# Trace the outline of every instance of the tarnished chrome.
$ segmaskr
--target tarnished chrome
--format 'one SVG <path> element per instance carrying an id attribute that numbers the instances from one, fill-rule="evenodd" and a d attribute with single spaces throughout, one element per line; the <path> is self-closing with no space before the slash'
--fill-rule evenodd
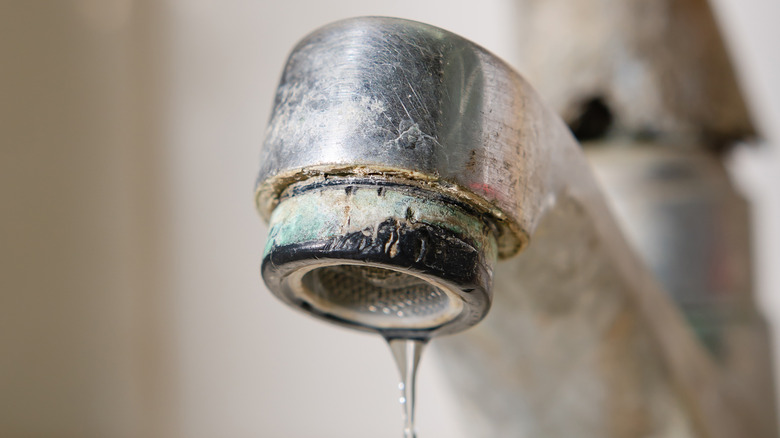
<path id="1" fill-rule="evenodd" d="M 282 77 L 266 139 L 257 189 L 258 209 L 272 224 L 262 269 L 268 287 L 285 302 L 330 320 L 375 331 L 426 336 L 460 331 L 483 319 L 495 295 L 492 312 L 471 330 L 433 343 L 445 357 L 455 388 L 465 394 L 466 415 L 472 419 L 471 436 L 686 437 L 775 437 L 774 416 L 754 406 L 756 382 L 745 383 L 714 357 L 621 234 L 585 158 L 568 129 L 518 74 L 488 52 L 453 34 L 423 24 L 388 18 L 362 18 L 339 22 L 314 32 L 295 48 Z M 402 300 L 391 298 L 400 284 L 411 285 L 413 312 L 390 315 Z M 433 235 L 436 251 L 420 251 Z M 391 309 L 382 317 L 369 307 Z M 507 259 L 494 267 L 495 255 Z M 351 292 L 337 291 L 339 283 Z"/>
<path id="2" fill-rule="evenodd" d="M 288 187 L 271 216 L 269 236 L 264 255 L 262 273 L 267 285 L 285 302 L 330 321 L 365 330 L 377 331 L 386 337 L 425 338 L 440 334 L 460 331 L 475 324 L 484 317 L 490 306 L 493 266 L 497 257 L 496 227 L 472 208 L 440 193 L 378 177 L 340 177 L 312 178 Z"/>
<path id="3" fill-rule="evenodd" d="M 555 167 L 563 157 L 520 145 L 574 143 L 563 123 L 543 106 L 529 85 L 506 64 L 483 49 L 449 32 L 419 23 L 385 18 L 363 18 L 336 23 L 318 30 L 298 44 L 290 56 L 279 86 L 262 154 L 257 199 L 261 214 L 268 219 L 281 191 L 291 183 L 317 175 L 360 175 L 399 176 L 410 182 L 437 190 L 475 206 L 492 216 L 501 227 L 500 251 L 505 257 L 516 253 L 537 221 L 528 210 L 539 210 L 547 194 L 535 192 L 538 180 L 545 178 L 543 167 Z"/>
<path id="4" fill-rule="evenodd" d="M 474 44 L 441 29 L 409 21 L 383 18 L 360 18 L 325 26 L 302 41 L 293 51 L 281 79 L 263 150 L 256 200 L 261 214 L 271 220 L 272 229 L 263 269 L 268 286 L 283 299 L 323 317 L 359 327 L 377 328 L 373 316 L 350 313 L 317 299 L 301 280 L 301 269 L 314 269 L 315 264 L 378 263 L 451 286 L 436 285 L 463 311 L 429 327 L 398 322 L 400 326 L 416 330 L 425 328 L 440 333 L 459 331 L 479 321 L 489 309 L 494 240 L 499 255 L 505 257 L 518 253 L 535 227 L 540 212 L 555 194 L 538 191 L 537 180 L 550 179 L 544 174 L 566 156 L 547 153 L 553 150 L 519 147 L 534 144 L 566 144 L 577 147 L 563 123 L 545 108 L 525 81 L 500 60 Z M 274 240 L 286 222 L 274 219 L 271 213 L 292 187 L 311 187 L 327 180 L 327 187 L 355 187 L 363 195 L 365 186 L 387 185 L 390 191 L 413 191 L 424 199 L 445 198 L 448 205 L 468 210 L 456 226 L 447 218 L 413 222 L 444 231 L 437 241 L 462 241 L 476 256 L 468 269 L 454 262 L 453 245 L 430 260 L 402 253 L 399 257 L 388 257 L 391 246 L 376 231 L 384 223 L 392 223 L 399 232 L 409 222 L 403 210 L 364 222 L 343 219 L 340 229 L 311 237 L 324 249 L 307 257 L 308 263 L 289 260 L 280 254 L 303 254 Z M 349 218 L 369 201 L 349 198 L 323 204 L 321 215 Z M 358 243 L 354 257 L 330 251 L 334 235 L 365 232 L 368 239 Z M 373 209 L 396 211 L 382 195 L 375 195 Z M 477 223 L 478 232 L 461 233 L 464 223 Z M 465 275 L 460 280 L 446 279 L 447 272 Z M 408 234 L 418 248 L 420 232 Z M 454 210 L 442 216 L 456 217 Z M 301 230 L 284 233 L 290 237 Z"/>

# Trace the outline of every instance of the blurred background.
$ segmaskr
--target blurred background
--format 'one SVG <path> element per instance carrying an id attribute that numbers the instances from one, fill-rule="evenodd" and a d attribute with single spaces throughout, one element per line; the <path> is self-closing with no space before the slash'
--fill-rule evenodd
<path id="1" fill-rule="evenodd" d="M 379 337 L 338 329 L 282 306 L 263 287 L 258 270 L 266 230 L 253 206 L 253 186 L 260 148 L 275 89 L 287 53 L 302 36 L 325 23 L 354 15 L 384 15 L 410 18 L 443 27 L 481 44 L 514 65 L 519 65 L 517 5 L 513 0 L 400 0 L 392 2 L 289 0 L 284 2 L 193 0 L 148 2 L 127 0 L 4 1 L 0 2 L 0 268 L 0 437 L 287 437 L 397 437 L 402 433 L 395 370 L 389 351 Z M 733 151 L 728 165 L 754 208 L 755 274 L 760 304 L 775 327 L 780 330 L 780 108 L 780 4 L 775 0 L 715 0 L 713 5 L 762 139 Z M 448 365 L 430 354 L 421 365 L 418 414 L 420 436 L 462 437 L 450 392 L 438 370 Z"/>

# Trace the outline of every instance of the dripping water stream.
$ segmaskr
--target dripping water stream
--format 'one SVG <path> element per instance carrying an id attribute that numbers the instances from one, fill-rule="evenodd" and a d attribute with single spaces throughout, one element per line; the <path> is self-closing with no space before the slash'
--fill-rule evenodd
<path id="1" fill-rule="evenodd" d="M 400 373 L 400 379 L 399 388 L 401 392 L 400 401 L 403 412 L 404 427 L 403 434 L 403 438 L 416 438 L 414 410 L 415 410 L 415 386 L 416 374 L 421 354 L 428 340 L 396 338 L 392 339 L 386 338 L 391 350 Z"/>

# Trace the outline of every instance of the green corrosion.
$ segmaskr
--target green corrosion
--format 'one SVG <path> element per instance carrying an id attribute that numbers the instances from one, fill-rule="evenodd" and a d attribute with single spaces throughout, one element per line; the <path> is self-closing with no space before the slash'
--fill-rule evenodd
<path id="1" fill-rule="evenodd" d="M 393 220 L 401 226 L 413 227 L 417 224 L 424 224 L 446 230 L 461 238 L 494 261 L 497 255 L 497 247 L 494 228 L 479 215 L 467 211 L 454 202 L 402 186 L 379 187 L 368 185 L 338 185 L 307 190 L 283 198 L 271 214 L 269 238 L 265 247 L 264 256 L 274 247 L 313 241 L 324 241 L 357 232 L 363 232 L 367 237 L 376 232 L 380 224 L 388 220 Z"/>

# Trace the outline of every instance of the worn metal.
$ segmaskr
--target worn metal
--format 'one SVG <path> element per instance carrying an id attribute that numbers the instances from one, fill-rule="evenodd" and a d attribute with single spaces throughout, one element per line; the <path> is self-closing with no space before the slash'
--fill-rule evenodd
<path id="1" fill-rule="evenodd" d="M 262 265 L 263 277 L 271 290 L 285 302 L 319 317 L 355 328 L 380 332 L 383 336 L 426 339 L 435 335 L 460 331 L 475 324 L 485 316 L 490 306 L 493 268 L 497 256 L 496 227 L 468 206 L 436 193 L 384 179 L 370 178 L 332 178 L 325 180 L 315 178 L 289 187 L 271 216 L 269 234 Z"/>
<path id="2" fill-rule="evenodd" d="M 272 235 L 262 267 L 268 287 L 290 304 L 339 322 L 376 329 L 425 330 L 450 324 L 460 312 L 471 311 L 472 303 L 462 299 L 463 309 L 431 311 L 431 320 L 365 319 L 365 293 L 354 289 L 345 297 L 328 288 L 330 275 L 342 274 L 355 265 L 404 273 L 437 287 L 450 281 L 454 271 L 427 271 L 411 265 L 414 243 L 391 254 L 393 238 L 370 239 L 364 244 L 377 250 L 351 251 L 362 246 L 358 234 L 369 237 L 386 218 L 394 220 L 392 230 L 401 230 L 405 208 L 431 203 L 429 221 L 442 231 L 436 265 L 444 267 L 460 246 L 446 242 L 496 242 L 498 254 L 507 260 L 490 269 L 490 250 L 484 251 L 466 273 L 483 272 L 494 279 L 495 303 L 483 322 L 460 334 L 433 343 L 445 357 L 447 371 L 467 408 L 471 436 L 686 437 L 775 437 L 774 416 L 752 408 L 751 386 L 738 384 L 702 344 L 670 298 L 623 237 L 579 147 L 563 122 L 546 107 L 524 80 L 494 56 L 458 36 L 420 23 L 384 18 L 362 18 L 335 23 L 312 34 L 294 49 L 283 75 L 264 147 L 257 197 L 259 210 L 272 221 Z M 326 268 L 347 264 L 344 272 L 329 272 L 308 284 L 303 277 L 321 268 L 321 258 L 328 258 Z M 380 191 L 365 189 L 373 183 L 399 187 L 390 200 L 383 200 Z M 444 292 L 448 304 L 466 296 L 453 288 Z M 368 268 L 361 274 L 365 285 L 382 276 Z M 359 180 L 358 199 L 346 190 L 352 180 Z M 457 206 L 456 227 L 441 222 L 454 211 Z M 458 324 L 434 334 L 460 330 L 469 324 Z M 327 190 L 317 185 L 323 181 L 333 181 Z M 416 242 L 415 230 L 404 237 Z"/>
<path id="3" fill-rule="evenodd" d="M 262 154 L 257 195 L 259 210 L 267 219 L 282 190 L 292 182 L 318 175 L 396 175 L 473 205 L 491 215 L 500 228 L 499 251 L 504 257 L 516 253 L 536 225 L 525 204 L 545 202 L 544 197 L 534 192 L 540 169 L 527 164 L 560 159 L 541 151 L 519 149 L 520 144 L 547 144 L 573 142 L 563 123 L 541 104 L 532 88 L 503 62 L 481 48 L 449 32 L 415 22 L 378 18 L 365 18 L 337 23 L 320 29 L 298 44 L 289 58 L 280 83 Z"/>

